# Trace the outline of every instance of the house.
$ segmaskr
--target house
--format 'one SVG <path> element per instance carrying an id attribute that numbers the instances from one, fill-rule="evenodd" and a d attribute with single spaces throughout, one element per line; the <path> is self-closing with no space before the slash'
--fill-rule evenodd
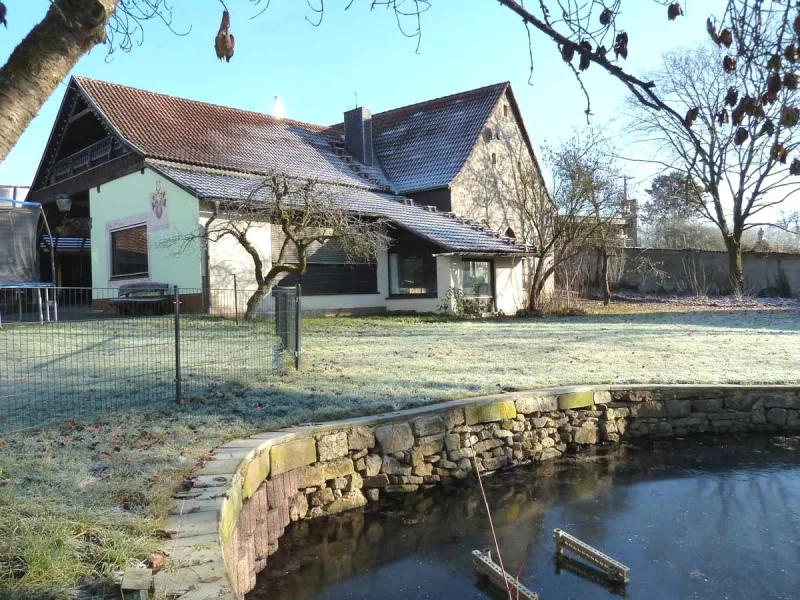
<path id="1" fill-rule="evenodd" d="M 95 304 L 101 307 L 123 282 L 152 281 L 178 285 L 190 306 L 215 312 L 229 310 L 212 290 L 255 287 L 251 257 L 232 239 L 186 246 L 179 252 L 164 241 L 202 228 L 212 216 L 214 202 L 246 199 L 270 172 L 317 182 L 355 212 L 385 218 L 391 243 L 372 260 L 355 265 L 335 250 L 320 248 L 308 258 L 308 270 L 301 278 L 305 309 L 322 312 L 435 311 L 450 288 L 462 289 L 466 295 L 481 297 L 499 311 L 512 314 L 525 304 L 524 272 L 528 261 L 522 224 L 508 207 L 518 185 L 513 174 L 524 167 L 542 177 L 510 85 L 502 83 L 373 115 L 363 107 L 344 112 L 343 122 L 327 127 L 179 98 L 76 76 L 70 82 L 28 197 L 44 204 L 51 218 L 68 229 L 70 223 L 87 223 L 90 231 L 84 259 L 89 262 Z M 251 232 L 252 242 L 268 265 L 281 237 L 279 229 L 267 224 Z"/>

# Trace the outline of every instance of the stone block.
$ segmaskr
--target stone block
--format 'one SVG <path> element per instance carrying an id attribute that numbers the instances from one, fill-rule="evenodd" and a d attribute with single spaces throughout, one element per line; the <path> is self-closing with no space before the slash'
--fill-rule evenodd
<path id="1" fill-rule="evenodd" d="M 666 415 L 671 418 L 680 418 L 689 416 L 691 413 L 691 401 L 677 399 L 675 400 L 669 400 L 665 401 Z"/>
<path id="2" fill-rule="evenodd" d="M 551 459 L 561 457 L 561 452 L 555 448 L 546 448 L 540 452 L 536 454 L 536 460 L 539 461 L 551 460 Z"/>
<path id="3" fill-rule="evenodd" d="M 587 422 L 579 428 L 576 428 L 573 433 L 573 439 L 575 443 L 585 445 L 592 445 L 598 443 L 598 431 L 596 423 L 592 422 Z"/>
<path id="4" fill-rule="evenodd" d="M 599 405 L 603 405 L 612 402 L 612 396 L 610 391 L 594 391 L 594 404 Z"/>
<path id="5" fill-rule="evenodd" d="M 797 397 L 788 393 L 777 393 L 763 394 L 762 398 L 764 401 L 764 405 L 766 409 L 777 408 L 793 409 L 799 406 Z"/>
<path id="6" fill-rule="evenodd" d="M 270 450 L 270 476 L 273 477 L 291 470 L 302 468 L 317 461 L 316 443 L 313 438 L 300 438 L 281 444 L 273 446 Z"/>
<path id="7" fill-rule="evenodd" d="M 762 425 L 766 423 L 766 414 L 762 411 L 755 410 L 750 413 L 751 423 L 758 425 Z"/>
<path id="8" fill-rule="evenodd" d="M 415 492 L 419 489 L 419 485 L 405 484 L 392 484 L 394 485 L 389 485 L 384 488 L 385 492 L 390 493 L 411 493 Z"/>
<path id="9" fill-rule="evenodd" d="M 513 400 L 502 400 L 491 403 L 467 405 L 465 409 L 466 424 L 469 425 L 498 421 L 505 419 L 512 419 L 516 417 L 517 413 Z"/>
<path id="10" fill-rule="evenodd" d="M 365 460 L 366 466 L 366 475 L 369 477 L 377 475 L 380 471 L 383 463 L 383 458 L 379 455 L 372 454 L 367 456 Z"/>
<path id="11" fill-rule="evenodd" d="M 657 418 L 666 416 L 666 411 L 662 402 L 656 401 L 643 401 L 645 402 L 638 403 L 631 406 L 630 413 L 632 417 L 641 418 Z"/>
<path id="12" fill-rule="evenodd" d="M 367 489 L 363 492 L 368 501 L 374 502 L 378 501 L 380 497 L 380 493 L 378 489 Z"/>
<path id="13" fill-rule="evenodd" d="M 412 426 L 414 434 L 418 437 L 428 436 L 438 434 L 444 434 L 447 428 L 443 419 L 439 416 L 429 416 L 417 419 L 413 421 Z"/>
<path id="14" fill-rule="evenodd" d="M 766 415 L 766 419 L 769 424 L 776 426 L 782 426 L 786 424 L 787 418 L 787 411 L 785 408 L 775 407 L 767 410 Z"/>
<path id="15" fill-rule="evenodd" d="M 475 444 L 471 449 L 476 453 L 480 453 L 489 451 L 504 444 L 500 440 L 492 439 L 488 439 Z M 456 451 L 449 453 L 451 460 L 457 460 L 452 456 L 458 451 Z"/>
<path id="16" fill-rule="evenodd" d="M 460 426 L 464 424 L 465 420 L 464 410 L 462 408 L 458 408 L 441 415 L 444 421 L 447 430 Z"/>
<path id="17" fill-rule="evenodd" d="M 310 500 L 310 505 L 313 507 L 323 506 L 334 501 L 333 489 L 325 487 L 320 489 L 316 492 L 311 495 Z"/>
<path id="18" fill-rule="evenodd" d="M 377 475 L 364 478 L 362 483 L 364 489 L 375 488 L 379 488 L 384 487 L 389 484 L 389 479 L 387 474 L 383 473 Z"/>
<path id="19" fill-rule="evenodd" d="M 749 412 L 753 408 L 756 398 L 752 393 L 746 392 L 738 392 L 724 398 L 723 401 L 724 408 L 733 410 Z"/>
<path id="20" fill-rule="evenodd" d="M 587 407 L 593 406 L 594 402 L 594 394 L 591 390 L 575 392 L 558 395 L 558 409 L 563 410 Z"/>
<path id="21" fill-rule="evenodd" d="M 441 438 L 434 440 L 418 444 L 420 445 L 416 448 L 421 452 L 423 456 L 428 456 L 432 455 L 437 454 L 443 450 L 444 444 L 444 439 L 442 436 Z"/>
<path id="22" fill-rule="evenodd" d="M 622 402 L 642 402 L 651 401 L 654 399 L 654 395 L 652 391 L 642 390 L 619 390 L 612 392 L 613 401 Z"/>
<path id="23" fill-rule="evenodd" d="M 320 436 L 317 441 L 318 461 L 326 461 L 342 457 L 347 455 L 349 450 L 348 437 L 346 432 L 340 432 L 333 434 Z"/>
<path id="24" fill-rule="evenodd" d="M 405 422 L 385 425 L 377 428 L 375 432 L 375 436 L 385 455 L 408 450 L 414 445 L 414 437 L 410 425 Z"/>
<path id="25" fill-rule="evenodd" d="M 350 450 L 372 449 L 375 445 L 375 434 L 370 428 L 364 427 L 358 427 L 351 429 L 348 433 L 348 446 Z"/>
<path id="26" fill-rule="evenodd" d="M 382 469 L 384 473 L 391 475 L 411 475 L 412 467 L 403 465 L 396 459 L 390 456 L 384 456 Z"/>
<path id="27" fill-rule="evenodd" d="M 696 399 L 692 401 L 692 407 L 694 412 L 720 412 L 723 407 L 723 398 L 704 398 L 702 399 Z"/>
<path id="28" fill-rule="evenodd" d="M 322 470 L 325 480 L 330 480 L 339 477 L 343 477 L 353 473 L 355 469 L 352 459 L 348 457 L 344 457 L 333 460 L 319 463 L 317 464 Z"/>
<path id="29" fill-rule="evenodd" d="M 367 503 L 367 498 L 358 490 L 354 490 L 333 501 L 330 505 L 325 506 L 325 512 L 328 514 L 333 514 L 357 508 L 363 506 Z"/>
<path id="30" fill-rule="evenodd" d="M 528 414 L 536 412 L 549 412 L 558 410 L 558 400 L 556 396 L 540 396 L 538 397 L 532 397 L 520 398 L 516 400 L 515 405 L 517 412 L 524 414 Z"/>
<path id="31" fill-rule="evenodd" d="M 296 470 L 299 488 L 320 487 L 324 485 L 326 480 L 323 470 L 318 463 L 308 466 Z"/>
<path id="32" fill-rule="evenodd" d="M 449 434 L 444 439 L 444 445 L 448 451 L 460 449 L 461 445 L 460 438 L 460 434 Z"/>

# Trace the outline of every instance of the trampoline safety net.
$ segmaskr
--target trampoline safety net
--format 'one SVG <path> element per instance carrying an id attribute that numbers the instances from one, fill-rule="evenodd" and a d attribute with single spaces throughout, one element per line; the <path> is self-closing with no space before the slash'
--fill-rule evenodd
<path id="1" fill-rule="evenodd" d="M 41 208 L 38 204 L 17 202 L 0 199 L 0 284 L 18 284 L 38 281 L 40 277 L 38 265 L 37 238 Z"/>

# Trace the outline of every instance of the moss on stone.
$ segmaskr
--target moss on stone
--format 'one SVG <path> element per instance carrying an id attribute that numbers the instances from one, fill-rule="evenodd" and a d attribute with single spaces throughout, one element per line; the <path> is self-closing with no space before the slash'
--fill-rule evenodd
<path id="1" fill-rule="evenodd" d="M 574 392 L 558 395 L 558 406 L 559 410 L 565 410 L 570 409 L 591 407 L 594 403 L 594 393 L 590 390 L 586 390 L 586 391 Z"/>
<path id="2" fill-rule="evenodd" d="M 250 498 L 258 489 L 261 484 L 266 478 L 270 471 L 270 455 L 269 451 L 263 451 L 257 455 L 249 462 L 243 472 L 243 483 L 242 488 L 244 499 Z"/>
<path id="3" fill-rule="evenodd" d="M 316 441 L 311 437 L 292 440 L 286 443 L 273 446 L 270 451 L 270 460 L 271 464 L 270 475 L 272 477 L 313 463 L 317 461 Z"/>
<path id="4" fill-rule="evenodd" d="M 465 409 L 466 425 L 472 425 L 482 423 L 498 421 L 506 419 L 515 419 L 517 415 L 516 407 L 513 400 L 504 400 L 485 404 L 473 405 L 467 405 Z"/>

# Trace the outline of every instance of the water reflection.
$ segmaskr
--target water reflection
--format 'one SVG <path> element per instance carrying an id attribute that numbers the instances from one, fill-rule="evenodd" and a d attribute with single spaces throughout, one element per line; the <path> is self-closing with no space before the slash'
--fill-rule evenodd
<path id="1" fill-rule="evenodd" d="M 616 447 L 484 480 L 506 567 L 543 598 L 697 598 L 796 598 L 800 575 L 796 565 L 800 559 L 800 441 L 796 439 L 742 439 L 736 442 L 707 438 Z M 289 529 L 249 600 L 373 598 L 489 598 L 491 592 L 477 584 L 469 551 L 491 545 L 483 504 L 476 486 L 464 485 L 380 503 L 361 510 L 296 525 Z M 592 544 L 629 566 L 631 582 L 624 591 L 600 586 L 594 580 L 598 574 L 570 562 L 554 562 L 552 532 L 557 526 Z"/>

